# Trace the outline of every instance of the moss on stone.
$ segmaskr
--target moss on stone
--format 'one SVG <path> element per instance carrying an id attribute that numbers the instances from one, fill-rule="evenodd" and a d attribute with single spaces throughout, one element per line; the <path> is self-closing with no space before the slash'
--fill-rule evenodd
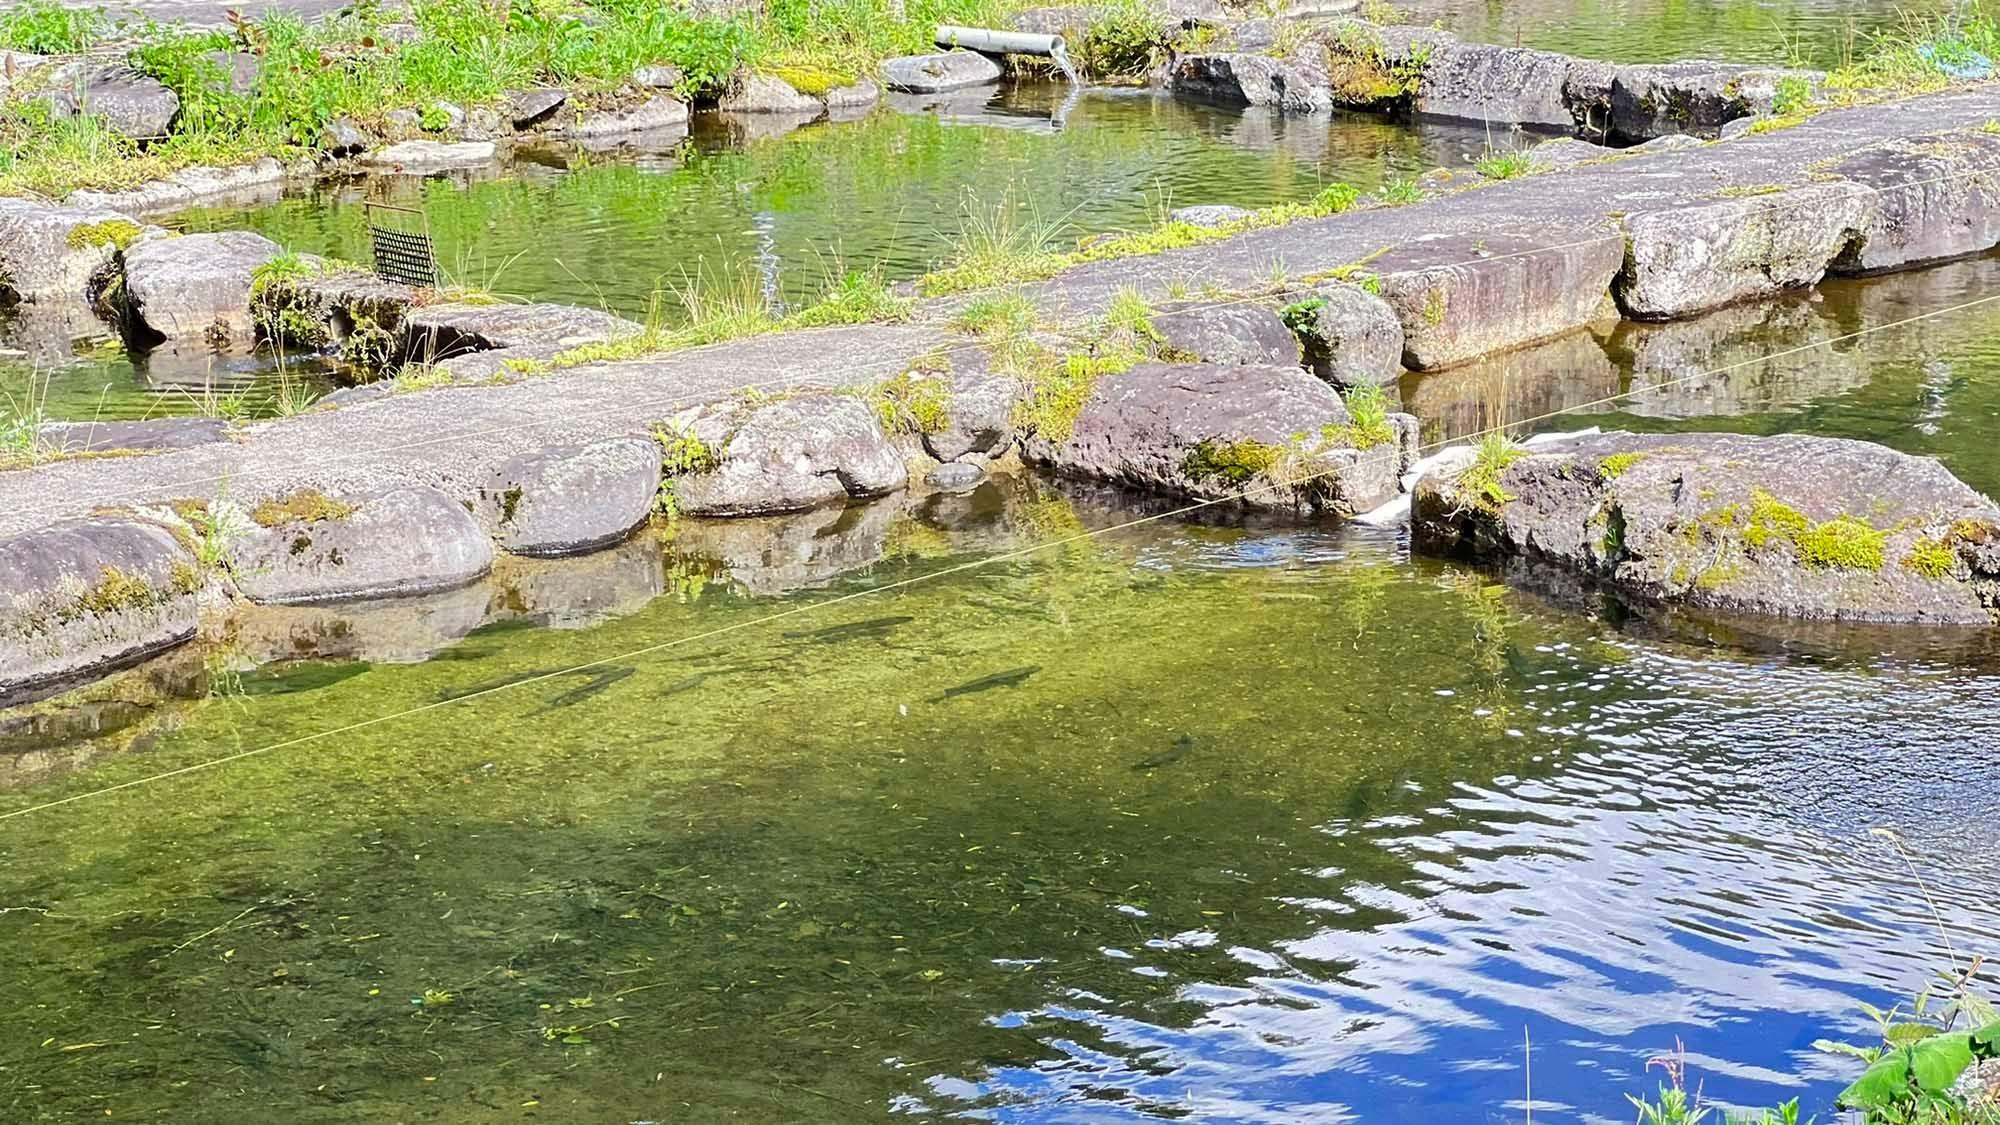
<path id="1" fill-rule="evenodd" d="M 904 371 L 875 387 L 871 396 L 883 428 L 887 433 L 934 434 L 941 432 L 950 425 L 950 396 L 947 384 L 939 377 L 912 369 Z"/>
<path id="2" fill-rule="evenodd" d="M 1279 463 L 1284 451 L 1278 446 L 1252 440 L 1229 441 L 1203 440 L 1186 452 L 1181 467 L 1182 474 L 1193 481 L 1219 480 L 1234 486 L 1241 486 L 1260 474 L 1267 473 Z"/>
<path id="3" fill-rule="evenodd" d="M 1646 457 L 1645 452 L 1629 451 L 1604 456 L 1598 463 L 1598 473 L 1604 480 L 1614 480 Z"/>
<path id="4" fill-rule="evenodd" d="M 1914 542 L 1900 564 L 1905 568 L 1926 578 L 1942 579 L 1950 576 L 1957 562 L 1957 552 L 1947 543 L 1936 539 L 1925 537 Z"/>
<path id="5" fill-rule="evenodd" d="M 1801 560 L 1810 566 L 1844 569 L 1879 570 L 1883 565 L 1887 534 L 1852 516 L 1843 515 L 1800 532 L 1795 541 Z"/>
<path id="6" fill-rule="evenodd" d="M 1428 326 L 1435 328 L 1443 323 L 1447 310 L 1447 299 L 1442 287 L 1432 287 L 1426 295 L 1422 318 Z"/>
<path id="7" fill-rule="evenodd" d="M 310 523 L 345 519 L 358 510 L 356 505 L 329 497 L 315 489 L 302 489 L 287 496 L 266 500 L 251 511 L 251 519 L 262 527 L 272 528 L 291 523 Z"/>
<path id="8" fill-rule="evenodd" d="M 1747 525 L 1743 533 L 1743 539 L 1749 546 L 1762 548 L 1775 540 L 1792 541 L 1810 528 L 1810 522 L 1803 514 L 1762 489 L 1753 489 Z"/>
<path id="9" fill-rule="evenodd" d="M 139 225 L 128 220 L 113 219 L 97 222 L 80 224 L 72 228 L 67 235 L 67 242 L 71 248 L 81 250 L 108 246 L 121 251 L 130 245 L 144 231 Z"/>

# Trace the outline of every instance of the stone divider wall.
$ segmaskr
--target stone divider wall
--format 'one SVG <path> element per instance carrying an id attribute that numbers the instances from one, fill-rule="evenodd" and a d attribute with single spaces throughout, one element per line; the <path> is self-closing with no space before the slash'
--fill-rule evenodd
<path id="1" fill-rule="evenodd" d="M 497 550 L 549 555 L 613 543 L 662 503 L 662 484 L 693 469 L 704 486 L 664 498 L 728 514 L 754 514 L 871 497 L 912 486 L 911 457 L 868 401 L 829 390 L 907 377 L 943 348 L 966 362 L 947 371 L 949 409 L 998 420 L 948 461 L 1012 456 L 1011 407 L 1027 389 L 982 369 L 977 350 L 947 327 L 962 298 L 926 304 L 917 323 L 787 333 L 502 385 L 380 397 L 137 456 L 70 458 L 0 475 L 1 694 L 117 663 L 186 639 L 192 606 L 221 587 L 267 602 L 416 593 L 470 581 L 491 566 Z M 1826 273 L 1902 268 L 1991 248 L 1996 234 L 1989 179 L 2000 154 L 1988 89 L 1827 113 L 1793 129 L 1679 150 L 1593 162 L 1396 207 L 1369 208 L 1147 257 L 1081 265 L 1025 290 L 1050 321 L 1096 317 L 1127 286 L 1157 298 L 1191 279 L 1241 294 L 1215 304 L 1274 315 L 1275 293 L 1331 285 L 1380 303 L 1401 326 L 1406 364 L 1434 368 L 1562 334 L 1618 308 L 1635 317 L 1666 319 L 1812 284 Z M 1301 358 L 1256 325 L 1228 337 L 1229 363 L 1147 368 L 1104 381 L 1085 408 L 1093 446 L 1075 458 L 1040 437 L 1026 448 L 1049 465 L 1188 496 L 1221 495 L 1271 466 L 1248 463 L 1301 415 L 1333 434 L 1350 420 L 1330 389 L 1293 378 Z M 35 267 L 58 288 L 122 263 L 124 251 L 69 237 L 105 213 L 0 202 L 0 264 Z M 554 342 L 611 338 L 633 327 L 578 309 L 424 309 L 407 330 L 443 331 L 476 349 L 549 348 L 551 341 L 519 335 L 521 323 L 550 324 Z M 1177 430 L 1166 446 L 1148 446 L 1123 418 L 1156 417 L 1161 403 L 1198 428 L 1217 402 L 1269 402 L 1270 411 L 1231 414 L 1214 441 Z M 1391 483 L 1414 451 L 1414 419 L 1398 419 L 1380 478 Z M 237 563 L 218 572 L 205 554 L 220 540 Z M 218 532 L 225 501 L 249 518 Z M 741 392 L 789 392 L 773 404 Z M 1199 448 L 1206 484 L 1188 465 Z M 672 419 L 710 403 L 691 424 Z"/>

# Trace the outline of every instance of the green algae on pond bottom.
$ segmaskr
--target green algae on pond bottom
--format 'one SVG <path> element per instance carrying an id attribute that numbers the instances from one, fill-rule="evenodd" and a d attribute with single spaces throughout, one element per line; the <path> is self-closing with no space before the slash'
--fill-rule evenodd
<path id="1" fill-rule="evenodd" d="M 1409 1056 L 1404 1015 L 1344 1015 L 1402 962 L 1396 951 L 1476 915 L 1472 941 L 1569 942 L 1569 928 L 1492 929 L 1562 903 L 1528 891 L 1603 841 L 1619 849 L 1695 833 L 1697 877 L 1727 893 L 1759 878 L 1760 856 L 1725 864 L 1718 840 L 1764 839 L 1753 819 L 1673 828 L 1673 793 L 1529 812 L 1507 801 L 1591 781 L 1609 747 L 1651 732 L 1623 717 L 1681 673 L 1590 620 L 1534 611 L 1471 571 L 1406 562 L 1385 537 L 1153 524 L 850 602 L 829 599 L 1022 543 L 966 533 L 985 497 L 825 591 L 746 598 L 727 571 L 585 630 L 535 629 L 501 616 L 425 664 L 309 662 L 209 680 L 219 694 L 177 703 L 146 697 L 143 747 L 5 796 L 0 813 L 333 729 L 331 736 L 0 822 L 0 978 L 15 1001 L 15 1031 L 0 1039 L 7 1119 L 306 1120 L 877 1120 L 891 1108 L 1058 1107 L 1024 1075 L 1095 1057 L 1075 1081 L 1114 1119 L 1168 1112 L 1196 1085 L 1267 1086 L 1270 1105 L 1314 1103 L 1280 1074 L 1342 1075 L 1345 1066 L 1255 1063 L 1155 1090 L 1161 1037 L 1199 1036 L 1268 993 L 1278 1013 L 1315 1011 L 1380 1052 L 1355 1058 L 1347 1100 L 1427 1086 L 1426 1069 L 1376 1088 L 1364 1077 Z M 1779 976 L 1823 977 L 1827 955 L 1851 972 L 1928 923 L 1869 902 L 1887 925 L 1773 966 Z M 1117 517 L 1031 487 L 998 507 L 1013 535 L 1067 534 Z M 1657 972 L 1735 1012 L 1757 995 L 1674 959 L 1671 927 L 1644 944 Z M 1507 1097 L 1459 1073 L 1422 1104 L 1444 1116 Z M 1421 986 L 1507 994 L 1510 974 L 1470 964 Z M 1771 690 L 1767 665 L 1759 703 L 1816 715 L 1810 685 Z M 1614 1107 L 1620 1086 L 1589 1068 L 1568 1101 Z M 1397 843 L 1468 795 L 1486 814 Z M 1728 694 L 1726 657 L 1669 697 Z M 1709 892 L 1675 886 L 1647 909 L 1682 915 Z M 1496 1049 L 1456 1031 L 1434 1068 Z M 1588 991 L 1571 1004 L 1544 998 L 1572 1022 L 1620 994 Z M 520 600 L 502 584 L 470 602 L 500 614 Z M 1608 1064 L 1646 1041 L 1604 1029 Z M 1704 750 L 1669 732 L 1664 746 L 1721 760 L 1738 742 Z M 1688 807 L 1742 806 L 1725 786 Z M 276 634 L 306 639 L 299 609 Z M 1968 875 L 1939 874 L 1948 904 Z M 724 628 L 726 636 L 624 655 Z M 1584 940 L 1576 957 L 1626 957 Z M 1343 943 L 1374 942 L 1364 966 Z M 1776 899 L 1778 911 L 1837 909 Z M 1841 997 L 1806 1004 L 1827 1020 Z"/>

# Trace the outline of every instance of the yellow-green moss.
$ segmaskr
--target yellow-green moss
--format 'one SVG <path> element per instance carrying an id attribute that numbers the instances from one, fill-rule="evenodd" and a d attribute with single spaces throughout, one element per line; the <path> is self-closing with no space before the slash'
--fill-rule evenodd
<path id="1" fill-rule="evenodd" d="M 1606 480 L 1614 480 L 1646 457 L 1646 453 L 1638 451 L 1628 451 L 1605 456 L 1599 461 L 1598 468 L 1599 475 Z"/>
<path id="2" fill-rule="evenodd" d="M 101 569 L 97 581 L 75 600 L 75 608 L 78 614 L 107 614 L 147 608 L 157 604 L 162 596 L 143 578 L 107 564 Z"/>
<path id="3" fill-rule="evenodd" d="M 1230 485 L 1241 486 L 1260 474 L 1267 473 L 1279 463 L 1284 451 L 1277 446 L 1252 440 L 1228 442 L 1204 440 L 1190 449 L 1184 457 L 1181 469 L 1184 476 L 1195 481 L 1220 480 Z"/>
<path id="4" fill-rule="evenodd" d="M 1743 533 L 1743 540 L 1752 547 L 1764 547 L 1774 540 L 1791 541 L 1810 528 L 1810 522 L 1802 513 L 1778 500 L 1763 489 L 1753 489 L 1748 525 Z"/>
<path id="5" fill-rule="evenodd" d="M 108 246 L 121 251 L 129 246 L 144 230 L 139 225 L 128 220 L 113 219 L 97 222 L 80 224 L 72 228 L 67 235 L 67 242 L 71 248 L 80 250 Z"/>
<path id="6" fill-rule="evenodd" d="M 354 504 L 334 499 L 315 489 L 303 489 L 286 496 L 267 500 L 258 505 L 251 513 L 252 520 L 264 528 L 272 528 L 291 523 L 308 523 L 345 519 L 358 509 Z"/>
<path id="7" fill-rule="evenodd" d="M 1828 568 L 1878 570 L 1883 566 L 1887 534 L 1852 516 L 1843 515 L 1800 532 L 1795 541 L 1801 560 L 1809 565 Z"/>
<path id="8" fill-rule="evenodd" d="M 1903 567 L 1926 578 L 1941 579 L 1950 576 L 1957 562 L 1957 553 L 1947 543 L 1929 538 L 1920 538 L 1912 546 L 1901 562 Z"/>
<path id="9" fill-rule="evenodd" d="M 764 70 L 765 74 L 783 81 L 799 92 L 814 97 L 823 98 L 833 90 L 853 85 L 858 78 L 854 74 L 810 64 L 772 66 Z"/>

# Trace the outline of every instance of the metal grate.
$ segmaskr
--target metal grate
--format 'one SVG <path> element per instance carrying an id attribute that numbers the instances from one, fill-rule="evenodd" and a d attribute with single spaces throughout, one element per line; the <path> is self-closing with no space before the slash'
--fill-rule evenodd
<path id="1" fill-rule="evenodd" d="M 419 288 L 438 288 L 439 272 L 429 231 L 427 214 L 421 210 L 371 202 L 365 204 L 375 272 L 384 279 Z"/>

